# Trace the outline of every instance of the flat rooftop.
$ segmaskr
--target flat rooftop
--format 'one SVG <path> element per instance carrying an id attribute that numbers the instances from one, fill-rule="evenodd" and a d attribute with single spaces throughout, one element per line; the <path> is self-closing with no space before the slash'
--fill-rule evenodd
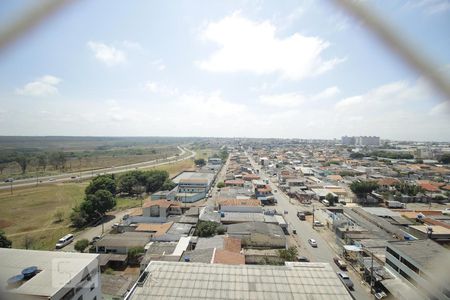
<path id="1" fill-rule="evenodd" d="M 429 239 L 424 240 L 404 241 L 388 241 L 387 245 L 394 249 L 397 249 L 400 253 L 405 255 L 415 261 L 416 264 L 420 265 L 422 270 L 428 270 L 433 272 L 437 269 L 444 269 L 444 265 L 447 272 L 450 268 L 450 251 L 437 243 Z"/>
<path id="2" fill-rule="evenodd" d="M 351 296 L 328 263 L 288 263 L 284 266 L 252 265 L 231 265 L 217 264 L 152 261 L 147 268 L 149 274 L 142 286 L 136 286 L 129 299 L 137 300 L 152 299 L 278 299 L 333 299 L 352 300 Z"/>
<path id="3" fill-rule="evenodd" d="M 90 272 L 94 269 L 98 268 L 98 254 L 87 254 L 52 251 L 43 251 L 15 249 L 0 248 L 0 293 L 6 292 L 21 295 L 38 295 L 46 298 L 50 298 L 68 283 L 73 278 L 80 276 L 87 270 Z M 28 280 L 23 282 L 19 287 L 12 289 L 7 289 L 7 280 L 13 276 L 20 274 L 22 270 L 31 266 L 36 266 L 39 271 L 35 276 Z"/>
<path id="4" fill-rule="evenodd" d="M 209 185 L 211 183 L 214 178 L 214 173 L 200 172 L 184 172 L 176 176 L 172 181 L 177 184 L 178 184 L 181 179 L 185 180 L 186 179 L 206 179 Z"/>

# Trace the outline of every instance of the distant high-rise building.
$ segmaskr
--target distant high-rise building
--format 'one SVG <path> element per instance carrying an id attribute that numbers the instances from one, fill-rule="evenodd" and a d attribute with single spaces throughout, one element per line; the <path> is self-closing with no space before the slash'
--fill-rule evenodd
<path id="1" fill-rule="evenodd" d="M 345 145 L 367 146 L 379 146 L 380 144 L 380 137 L 374 136 L 355 136 L 349 137 L 344 135 L 341 139 L 342 144 Z"/>

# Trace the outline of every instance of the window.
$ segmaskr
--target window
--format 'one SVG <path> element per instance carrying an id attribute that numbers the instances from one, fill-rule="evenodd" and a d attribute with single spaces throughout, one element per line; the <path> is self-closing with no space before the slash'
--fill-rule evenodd
<path id="1" fill-rule="evenodd" d="M 398 272 L 398 268 L 393 262 L 386 258 L 386 263 L 390 266 L 396 271 Z"/>
<path id="2" fill-rule="evenodd" d="M 402 257 L 401 260 L 401 262 L 405 265 L 410 269 L 416 273 L 419 273 L 419 269 L 415 266 L 409 262 L 409 261 Z"/>
<path id="3" fill-rule="evenodd" d="M 90 292 L 91 291 L 95 289 L 95 284 L 92 284 L 90 288 Z"/>
<path id="4" fill-rule="evenodd" d="M 387 252 L 391 254 L 393 256 L 398 259 L 400 259 L 400 258 L 399 254 L 395 252 L 395 251 L 388 247 L 387 248 Z"/>

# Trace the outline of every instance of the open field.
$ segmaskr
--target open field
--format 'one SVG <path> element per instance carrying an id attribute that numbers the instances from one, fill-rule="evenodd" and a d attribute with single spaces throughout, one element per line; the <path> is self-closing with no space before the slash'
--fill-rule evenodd
<path id="1" fill-rule="evenodd" d="M 15 190 L 13 195 L 10 195 L 9 191 L 0 191 L 0 227 L 13 242 L 13 248 L 25 248 L 25 241 L 28 240 L 31 248 L 40 249 L 52 249 L 57 240 L 65 234 L 71 231 L 69 218 L 72 208 L 82 200 L 87 182 L 83 183 L 67 183 L 26 188 Z M 63 213 L 61 222 L 56 222 L 55 213 L 59 211 Z"/>
<path id="2" fill-rule="evenodd" d="M 193 159 L 188 159 L 182 161 L 168 164 L 160 166 L 148 168 L 148 170 L 153 169 L 164 170 L 168 172 L 171 178 L 175 176 L 182 171 L 187 170 L 195 170 L 195 165 Z"/>

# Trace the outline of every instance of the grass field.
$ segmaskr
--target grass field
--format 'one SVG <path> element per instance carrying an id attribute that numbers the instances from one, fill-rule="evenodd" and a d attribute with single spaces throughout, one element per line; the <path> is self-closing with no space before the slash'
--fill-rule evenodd
<path id="1" fill-rule="evenodd" d="M 69 217 L 73 207 L 83 199 L 85 189 L 87 182 L 83 183 L 68 183 L 26 188 L 15 190 L 13 195 L 10 195 L 9 191 L 0 191 L 0 228 L 4 230 L 9 239 L 13 241 L 13 248 L 25 248 L 25 242 L 27 239 L 32 249 L 52 249 L 56 241 L 65 234 L 71 231 Z M 62 212 L 62 222 L 56 222 L 55 212 Z"/>
<path id="2" fill-rule="evenodd" d="M 24 188 L 14 190 L 13 196 L 8 189 L 0 191 L 0 229 L 4 231 L 9 239 L 12 240 L 14 248 L 26 248 L 27 243 L 29 248 L 47 250 L 53 249 L 56 242 L 59 238 L 74 230 L 70 227 L 70 222 L 69 217 L 73 207 L 82 201 L 84 196 L 84 190 L 90 181 L 76 183 L 63 183 Z M 193 159 L 178 162 L 151 168 L 154 169 L 166 170 L 172 177 L 184 170 L 195 170 Z M 117 204 L 115 210 L 121 210 L 134 207 L 139 207 L 141 204 L 141 199 L 133 198 L 117 198 Z M 63 216 L 61 222 L 56 222 L 56 212 L 62 212 Z"/>

